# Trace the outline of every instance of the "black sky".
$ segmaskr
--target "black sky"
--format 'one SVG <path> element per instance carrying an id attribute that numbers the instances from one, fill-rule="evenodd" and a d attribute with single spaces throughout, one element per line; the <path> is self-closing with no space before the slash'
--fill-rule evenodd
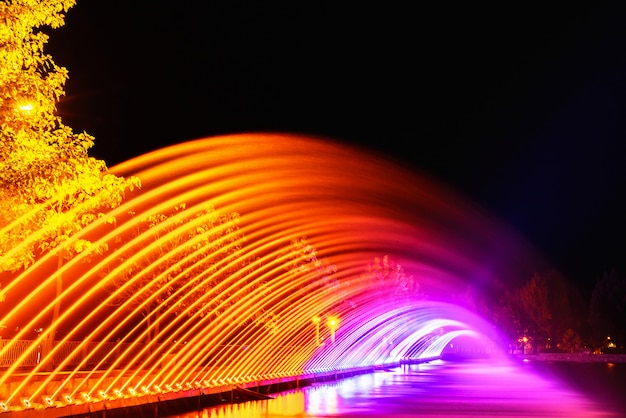
<path id="1" fill-rule="evenodd" d="M 410 165 L 455 188 L 515 228 L 573 280 L 581 280 L 588 291 L 597 276 L 614 267 L 626 272 L 626 171 L 625 162 L 626 140 L 626 6 L 595 4 L 591 6 L 466 5 L 418 6 L 385 4 L 338 6 L 332 2 L 287 2 L 283 3 L 191 1 L 177 3 L 158 0 L 133 2 L 80 0 L 69 13 L 66 27 L 52 32 L 49 50 L 56 62 L 70 69 L 67 96 L 59 108 L 67 124 L 96 136 L 94 155 L 107 160 L 109 166 L 165 145 L 218 134 L 252 131 L 296 132 L 323 136 L 364 147 Z"/>

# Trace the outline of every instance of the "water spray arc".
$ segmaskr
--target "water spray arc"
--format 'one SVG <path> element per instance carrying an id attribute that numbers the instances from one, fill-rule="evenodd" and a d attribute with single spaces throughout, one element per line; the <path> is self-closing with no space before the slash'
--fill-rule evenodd
<path id="1" fill-rule="evenodd" d="M 434 301 L 479 277 L 487 287 L 490 278 L 503 272 L 490 265 L 496 253 L 499 269 L 523 253 L 509 235 L 449 191 L 390 162 L 328 141 L 284 135 L 255 134 L 226 136 L 189 142 L 147 154 L 112 168 L 117 175 L 140 177 L 143 188 L 127 196 L 126 202 L 79 232 L 75 238 L 88 237 L 95 247 L 109 249 L 101 254 L 84 250 L 57 270 L 54 251 L 41 256 L 30 268 L 4 284 L 3 323 L 20 330 L 0 344 L 0 359 L 11 357 L 0 378 L 0 406 L 7 411 L 135 398 L 297 376 L 310 373 L 396 363 L 405 360 L 436 357 L 451 339 L 461 334 L 490 336 L 490 327 L 461 307 Z M 409 280 L 400 287 L 374 281 L 364 273 L 373 259 L 387 254 L 405 268 Z M 27 332 L 48 322 L 56 303 L 61 305 L 54 350 L 37 359 L 47 331 L 30 340 Z M 412 293 L 417 284 L 432 296 L 429 303 Z M 52 289 L 58 274 L 66 281 L 57 299 Z"/>

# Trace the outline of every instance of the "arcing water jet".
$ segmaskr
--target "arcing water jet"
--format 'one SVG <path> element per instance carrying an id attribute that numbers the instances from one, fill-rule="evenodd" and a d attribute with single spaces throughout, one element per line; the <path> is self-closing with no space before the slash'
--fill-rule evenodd
<path id="1" fill-rule="evenodd" d="M 495 282 L 509 280 L 528 259 L 530 253 L 504 228 L 444 187 L 388 161 L 329 141 L 285 135 L 247 134 L 196 140 L 147 154 L 111 168 L 116 175 L 140 177 L 143 188 L 127 196 L 123 204 L 89 225 L 73 238 L 88 237 L 102 253 L 87 249 L 56 269 L 55 259 L 62 246 L 42 255 L 30 268 L 3 283 L 3 324 L 16 332 L 0 344 L 0 359 L 5 368 L 0 380 L 0 407 L 7 411 L 110 401 L 322 372 L 394 363 L 438 355 L 449 340 L 459 335 L 493 336 L 489 326 L 463 308 L 445 302 L 462 302 L 467 288 L 486 292 Z M 47 327 L 55 305 L 62 306 L 54 336 Z M 64 281 L 62 293 L 56 298 L 53 285 L 59 276 Z M 40 351 L 46 337 L 56 341 L 51 352 Z M 42 330 L 33 337 L 28 334 L 34 329 Z"/>

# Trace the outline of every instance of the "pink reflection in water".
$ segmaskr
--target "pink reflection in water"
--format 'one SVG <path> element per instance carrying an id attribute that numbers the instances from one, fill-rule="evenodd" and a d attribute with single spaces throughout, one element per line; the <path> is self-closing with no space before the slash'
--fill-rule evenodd
<path id="1" fill-rule="evenodd" d="M 607 407 L 570 388 L 558 379 L 539 375 L 523 365 L 506 362 L 491 363 L 479 362 L 453 363 L 437 361 L 430 363 L 403 367 L 399 369 L 358 376 L 329 384 L 315 385 L 301 390 L 277 394 L 275 399 L 214 408 L 187 415 L 187 417 L 270 417 L 287 416 L 310 417 L 346 417 L 371 416 L 406 417 L 410 416 L 429 417 L 602 417 L 621 417 Z"/>

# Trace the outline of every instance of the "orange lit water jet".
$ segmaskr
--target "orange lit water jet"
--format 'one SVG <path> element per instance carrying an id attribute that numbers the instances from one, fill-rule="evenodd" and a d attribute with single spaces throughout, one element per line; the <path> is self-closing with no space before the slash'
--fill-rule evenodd
<path id="1" fill-rule="evenodd" d="M 85 237 L 109 250 L 100 256 L 85 250 L 56 270 L 55 251 L 43 256 L 27 270 L 2 285 L 8 300 L 2 306 L 4 323 L 21 330 L 0 345 L 0 359 L 17 353 L 0 378 L 0 406 L 7 410 L 95 402 L 209 388 L 335 370 L 363 367 L 437 355 L 448 340 L 458 335 L 490 332 L 482 322 L 461 308 L 408 296 L 395 296 L 363 275 L 375 257 L 391 256 L 433 300 L 442 300 L 471 286 L 485 290 L 496 280 L 509 280 L 529 254 L 507 231 L 468 203 L 441 186 L 384 160 L 332 142 L 291 136 L 258 134 L 227 136 L 189 142 L 141 156 L 112 168 L 115 174 L 139 176 L 143 189 L 128 196 L 124 204 L 85 228 L 74 239 Z M 38 352 L 49 330 L 44 330 L 20 352 L 29 331 L 49 322 L 56 302 L 62 307 L 54 349 L 49 353 Z M 304 236 L 320 255 L 294 270 L 285 269 L 293 255 L 284 249 Z M 184 204 L 186 209 L 137 234 L 145 219 Z M 206 230 L 202 227 L 218 215 L 238 213 L 240 217 Z M 315 316 L 324 321 L 332 315 L 340 319 L 337 329 L 311 322 Z M 57 301 L 53 289 L 56 277 L 63 277 L 63 291 Z M 44 356 L 29 366 L 30 358 Z M 215 211 L 202 212 L 209 204 Z M 125 289 L 128 297 L 118 300 Z"/>

